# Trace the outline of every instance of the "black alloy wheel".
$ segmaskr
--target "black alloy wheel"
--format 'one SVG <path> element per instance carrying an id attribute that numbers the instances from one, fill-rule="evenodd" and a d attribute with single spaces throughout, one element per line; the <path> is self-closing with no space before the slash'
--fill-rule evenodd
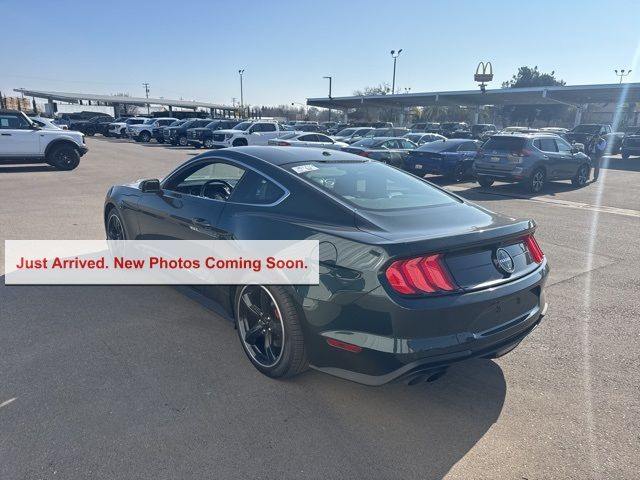
<path id="1" fill-rule="evenodd" d="M 61 146 L 54 147 L 51 152 L 47 156 L 47 162 L 54 167 L 59 170 L 67 171 L 75 169 L 80 164 L 80 155 L 76 148 L 69 145 L 59 145 Z"/>
<path id="2" fill-rule="evenodd" d="M 114 207 L 109 212 L 106 225 L 107 240 L 125 240 L 126 237 L 122 221 Z"/>
<path id="3" fill-rule="evenodd" d="M 178 140 L 178 144 L 183 147 L 186 146 L 187 146 L 187 138 L 185 135 L 181 135 Z"/>
<path id="4" fill-rule="evenodd" d="M 292 298 L 283 287 L 276 286 L 268 287 L 260 285 L 248 285 L 239 289 L 235 303 L 237 332 L 244 350 L 252 364 L 262 373 L 275 378 L 292 376 L 305 370 L 308 364 L 304 346 L 304 340 L 297 312 Z"/>

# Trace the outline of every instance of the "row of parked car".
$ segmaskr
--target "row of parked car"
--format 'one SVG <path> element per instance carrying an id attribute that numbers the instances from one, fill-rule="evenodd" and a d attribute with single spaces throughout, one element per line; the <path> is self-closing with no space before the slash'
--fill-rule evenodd
<path id="1" fill-rule="evenodd" d="M 252 145 L 292 146 L 342 150 L 389 164 L 420 176 L 427 174 L 443 175 L 455 182 L 474 177 L 483 187 L 490 187 L 495 181 L 518 182 L 534 193 L 540 192 L 546 182 L 554 180 L 571 180 L 576 187 L 584 186 L 589 179 L 591 160 L 584 152 L 584 145 L 570 140 L 564 131 L 545 131 L 512 127 L 499 132 L 492 129 L 475 129 L 483 134 L 480 138 L 448 138 L 438 133 L 413 131 L 407 128 L 393 127 L 348 127 L 331 136 L 317 131 L 307 131 L 304 124 L 284 125 L 276 121 L 262 120 L 202 119 L 145 118 L 135 117 L 111 123 L 110 134 L 129 137 L 138 142 L 156 141 L 173 145 L 203 147 L 211 149 Z"/>

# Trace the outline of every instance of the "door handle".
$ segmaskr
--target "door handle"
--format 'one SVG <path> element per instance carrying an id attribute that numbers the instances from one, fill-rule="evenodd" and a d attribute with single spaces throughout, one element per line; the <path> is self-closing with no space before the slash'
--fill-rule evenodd
<path id="1" fill-rule="evenodd" d="M 4 133 L 0 134 L 2 136 L 10 136 L 13 134 L 7 133 Z"/>
<path id="2" fill-rule="evenodd" d="M 199 227 L 204 228 L 212 228 L 212 226 L 206 219 L 202 218 L 192 218 L 192 220 L 193 224 Z"/>

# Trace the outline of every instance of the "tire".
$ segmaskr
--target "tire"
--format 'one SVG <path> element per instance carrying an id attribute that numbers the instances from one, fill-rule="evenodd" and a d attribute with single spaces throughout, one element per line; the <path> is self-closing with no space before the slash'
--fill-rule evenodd
<path id="1" fill-rule="evenodd" d="M 120 137 L 117 138 L 126 138 L 126 131 L 124 128 L 120 130 Z"/>
<path id="2" fill-rule="evenodd" d="M 478 177 L 478 179 L 477 180 L 481 187 L 486 188 L 488 188 L 492 186 L 494 182 L 494 179 L 485 177 Z"/>
<path id="3" fill-rule="evenodd" d="M 546 174 L 544 169 L 539 167 L 532 172 L 531 176 L 527 179 L 525 183 L 525 187 L 529 193 L 539 193 L 543 189 L 546 178 Z"/>
<path id="4" fill-rule="evenodd" d="M 94 136 L 96 132 L 94 128 L 93 127 L 89 127 L 84 131 L 85 135 L 90 136 Z"/>
<path id="5" fill-rule="evenodd" d="M 574 186 L 578 188 L 584 187 L 587 183 L 589 178 L 590 172 L 589 166 L 586 164 L 584 164 L 579 167 L 578 171 L 575 177 L 573 177 L 571 181 Z"/>
<path id="6" fill-rule="evenodd" d="M 203 143 L 204 147 L 209 149 L 213 148 L 213 141 L 214 140 L 206 138 Z"/>
<path id="7" fill-rule="evenodd" d="M 162 139 L 156 138 L 157 143 L 162 144 L 164 143 L 164 140 Z"/>
<path id="8" fill-rule="evenodd" d="M 182 147 L 184 147 L 188 145 L 186 136 L 185 135 L 181 135 L 178 139 L 178 144 Z"/>
<path id="9" fill-rule="evenodd" d="M 277 286 L 246 285 L 238 289 L 234 302 L 236 323 L 239 339 L 245 353 L 256 369 L 265 375 L 274 378 L 282 378 L 295 376 L 308 368 L 308 362 L 300 318 L 293 298 L 284 287 Z"/>
<path id="10" fill-rule="evenodd" d="M 59 170 L 68 171 L 75 169 L 80 163 L 80 155 L 77 149 L 70 145 L 66 144 L 55 146 L 47 153 L 46 159 L 47 163 Z"/>
<path id="11" fill-rule="evenodd" d="M 621 158 L 622 156 L 622 160 L 627 160 L 631 157 L 630 156 L 629 154 L 622 153 Z"/>
<path id="12" fill-rule="evenodd" d="M 140 142 L 147 143 L 151 140 L 151 134 L 148 132 L 144 131 L 139 134 L 138 139 Z"/>
<path id="13" fill-rule="evenodd" d="M 105 225 L 105 229 L 107 240 L 126 240 L 127 236 L 126 231 L 124 227 L 124 222 L 115 207 L 113 207 L 106 213 Z"/>
<path id="14" fill-rule="evenodd" d="M 233 147 L 246 146 L 248 145 L 248 143 L 246 139 L 235 139 L 232 145 Z"/>
<path id="15" fill-rule="evenodd" d="M 448 176 L 449 179 L 457 183 L 461 182 L 464 178 L 466 173 L 464 166 L 462 164 L 458 164 L 453 172 L 449 175 Z"/>
<path id="16" fill-rule="evenodd" d="M 199 143 L 194 143 L 193 145 L 195 149 L 199 149 L 203 146 Z"/>

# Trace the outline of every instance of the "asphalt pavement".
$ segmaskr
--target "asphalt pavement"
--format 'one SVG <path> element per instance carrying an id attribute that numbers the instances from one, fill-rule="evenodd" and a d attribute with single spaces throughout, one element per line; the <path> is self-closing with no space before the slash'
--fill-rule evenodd
<path id="1" fill-rule="evenodd" d="M 515 217 L 533 217 L 539 225 L 537 237 L 553 268 L 547 285 L 548 314 L 543 323 L 513 352 L 497 361 L 479 360 L 456 365 L 438 381 L 409 387 L 395 384 L 373 389 L 313 371 L 283 382 L 261 376 L 247 361 L 231 324 L 211 311 L 206 305 L 172 287 L 116 286 L 0 286 L 0 479 L 239 479 L 252 478 L 581 479 L 638 479 L 640 462 L 640 158 L 606 161 L 599 181 L 576 191 L 567 181 L 549 185 L 543 194 L 532 196 L 513 185 L 498 184 L 487 191 L 471 181 L 453 185 L 434 177 L 434 181 L 485 207 Z M 160 178 L 200 150 L 95 137 L 87 139 L 90 150 L 74 172 L 59 172 L 44 166 L 0 166 L 0 239 L 103 239 L 102 206 L 108 186 L 141 178 Z"/>

